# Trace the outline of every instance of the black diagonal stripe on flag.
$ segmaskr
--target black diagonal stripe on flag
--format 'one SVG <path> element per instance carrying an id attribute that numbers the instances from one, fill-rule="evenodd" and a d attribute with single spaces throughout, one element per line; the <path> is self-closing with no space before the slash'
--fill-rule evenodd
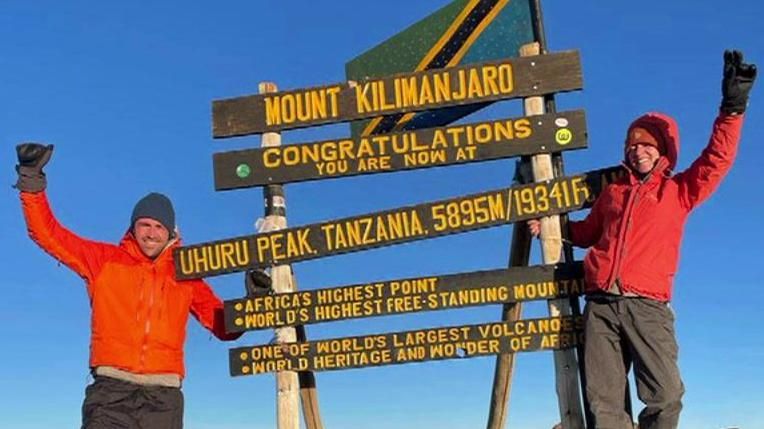
<path id="1" fill-rule="evenodd" d="M 469 37 L 477 27 L 489 14 L 498 5 L 498 0 L 481 0 L 470 12 L 452 36 L 430 62 L 426 65 L 425 70 L 446 67 L 451 59 L 456 55 Z"/>
<path id="2" fill-rule="evenodd" d="M 450 39 L 448 40 L 430 62 L 425 66 L 423 70 L 427 70 L 446 67 L 451 59 L 457 54 L 469 37 L 477 27 L 489 14 L 498 5 L 498 0 L 481 0 L 469 13 L 461 23 Z M 405 114 L 402 113 L 385 116 L 373 130 L 370 134 L 378 134 L 391 132 Z"/>

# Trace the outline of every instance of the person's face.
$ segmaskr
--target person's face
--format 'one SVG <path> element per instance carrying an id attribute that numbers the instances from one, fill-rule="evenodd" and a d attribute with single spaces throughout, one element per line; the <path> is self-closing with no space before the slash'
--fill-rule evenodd
<path id="1" fill-rule="evenodd" d="M 660 156 L 658 149 L 655 146 L 638 143 L 630 145 L 627 149 L 627 159 L 631 167 L 636 171 L 642 174 L 649 173 L 654 167 Z"/>
<path id="2" fill-rule="evenodd" d="M 134 235 L 142 252 L 149 258 L 156 258 L 166 246 L 169 241 L 169 231 L 159 222 L 150 218 L 140 218 L 135 221 L 133 232 Z"/>

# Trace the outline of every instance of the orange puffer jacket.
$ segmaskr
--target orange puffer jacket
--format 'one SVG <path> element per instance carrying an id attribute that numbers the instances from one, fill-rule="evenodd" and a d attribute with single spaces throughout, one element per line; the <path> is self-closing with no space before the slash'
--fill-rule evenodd
<path id="1" fill-rule="evenodd" d="M 630 169 L 627 175 L 607 187 L 599 196 L 587 217 L 582 221 L 569 223 L 571 241 L 577 246 L 590 248 L 586 255 L 584 263 L 587 293 L 609 291 L 617 280 L 623 293 L 631 293 L 661 301 L 670 301 L 674 276 L 678 265 L 680 245 L 685 223 L 690 212 L 713 193 L 731 166 L 735 158 L 744 115 L 721 115 L 715 120 L 709 144 L 687 170 L 672 176 L 671 169 L 675 166 L 679 148 L 678 130 L 674 120 L 664 114 L 651 113 L 638 118 L 629 129 L 636 125 L 650 127 L 661 132 L 667 145 L 666 155 L 660 158 L 652 172 L 643 180 L 638 179 Z"/>
<path id="2" fill-rule="evenodd" d="M 45 192 L 31 193 L 21 192 L 21 199 L 30 237 L 47 252 L 80 275 L 86 282 L 92 310 L 91 328 L 90 367 L 110 366 L 138 374 L 174 373 L 184 377 L 183 349 L 189 312 L 217 337 L 224 340 L 236 339 L 239 335 L 226 335 L 224 328 L 222 302 L 203 280 L 175 281 L 172 249 L 180 245 L 177 240 L 153 260 L 143 254 L 132 234 L 128 232 L 118 246 L 84 239 L 61 226 L 52 214 Z"/>

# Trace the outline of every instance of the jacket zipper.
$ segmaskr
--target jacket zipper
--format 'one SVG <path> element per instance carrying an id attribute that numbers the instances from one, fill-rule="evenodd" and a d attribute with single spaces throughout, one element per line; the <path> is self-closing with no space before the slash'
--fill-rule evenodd
<path id="1" fill-rule="evenodd" d="M 151 318 L 152 310 L 154 302 L 154 291 L 153 282 L 149 282 L 149 286 L 150 290 L 149 299 L 147 307 L 145 323 L 144 324 L 144 335 L 142 344 L 141 348 L 140 363 L 140 368 L 144 369 L 147 351 L 148 349 L 148 340 L 151 329 Z M 152 278 L 156 276 L 156 268 L 152 266 Z"/>
<path id="2" fill-rule="evenodd" d="M 144 326 L 144 334 L 141 347 L 140 360 L 140 367 L 143 371 L 145 364 L 146 356 L 148 349 L 148 340 L 151 329 L 151 316 L 154 303 L 154 280 L 157 276 L 157 262 L 178 238 L 174 238 L 168 242 L 168 243 L 159 255 L 151 262 L 151 281 L 148 282 L 150 290 L 148 306 L 147 305 L 146 320 Z"/>
<path id="3" fill-rule="evenodd" d="M 645 184 L 649 182 L 653 174 L 658 174 L 657 171 L 665 171 L 667 161 L 663 156 L 658 160 L 652 171 L 648 173 L 645 177 L 637 181 L 637 185 L 633 188 L 633 193 L 630 193 L 625 210 L 625 221 L 621 226 L 616 246 L 615 259 L 612 270 L 606 285 L 606 291 L 610 289 L 614 283 L 619 277 L 623 256 L 626 250 L 626 236 L 632 220 L 632 212 L 637 203 L 640 191 Z M 620 293 L 624 293 L 623 284 L 619 284 Z M 634 174 L 632 171 L 630 174 Z"/>
<path id="4" fill-rule="evenodd" d="M 626 252 L 626 237 L 632 222 L 632 216 L 633 210 L 636 205 L 639 198 L 639 192 L 643 183 L 641 180 L 640 183 L 633 189 L 633 193 L 629 197 L 625 212 L 625 220 L 622 224 L 619 233 L 618 240 L 616 244 L 615 260 L 613 266 L 613 268 L 606 284 L 606 290 L 610 290 L 614 282 L 619 279 L 620 271 L 624 253 Z M 624 293 L 623 284 L 619 282 L 619 288 L 621 293 Z"/>

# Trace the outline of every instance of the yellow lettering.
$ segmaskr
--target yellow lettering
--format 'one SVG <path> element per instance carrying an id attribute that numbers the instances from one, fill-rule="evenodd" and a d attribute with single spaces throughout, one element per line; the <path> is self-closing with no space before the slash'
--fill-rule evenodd
<path id="1" fill-rule="evenodd" d="M 281 118 L 282 122 L 289 124 L 289 123 L 293 123 L 296 119 L 296 105 L 295 98 L 294 94 L 285 94 L 281 96 L 281 112 L 282 116 Z"/>
<path id="2" fill-rule="evenodd" d="M 532 126 L 529 120 L 525 118 L 518 120 L 514 122 L 514 128 L 516 132 L 517 137 L 522 139 L 528 137 L 532 135 Z"/>
<path id="3" fill-rule="evenodd" d="M 280 166 L 280 160 L 279 156 L 280 152 L 280 148 L 266 148 L 263 153 L 263 163 L 266 168 L 276 168 Z"/>
<path id="4" fill-rule="evenodd" d="M 498 95 L 500 94 L 497 82 L 496 82 L 498 75 L 498 70 L 496 66 L 485 66 L 482 71 L 483 83 L 486 88 L 486 95 Z"/>
<path id="5" fill-rule="evenodd" d="M 256 236 L 256 245 L 258 253 L 258 262 L 265 262 L 267 261 L 265 253 L 270 249 L 270 238 L 266 235 Z"/>
<path id="6" fill-rule="evenodd" d="M 367 112 L 372 111 L 372 106 L 368 98 L 368 89 L 372 86 L 373 82 L 366 82 L 362 85 L 355 86 L 356 102 L 356 107 L 358 114 Z"/>
<path id="7" fill-rule="evenodd" d="M 448 147 L 448 143 L 446 141 L 445 135 L 442 129 L 435 129 L 433 136 L 432 147 L 434 149 L 441 147 L 446 148 Z"/>
<path id="8" fill-rule="evenodd" d="M 498 66 L 499 78 L 499 89 L 502 94 L 506 94 L 512 92 L 514 88 L 514 81 L 512 68 L 511 64 L 505 63 Z"/>
<path id="9" fill-rule="evenodd" d="M 450 101 L 451 92 L 450 78 L 448 73 L 444 72 L 433 75 L 435 98 L 436 102 Z"/>
<path id="10" fill-rule="evenodd" d="M 466 71 L 462 69 L 457 71 L 458 84 L 457 86 L 458 90 L 452 93 L 452 100 L 464 100 L 467 95 Z"/>
<path id="11" fill-rule="evenodd" d="M 265 97 L 266 117 L 266 125 L 277 125 L 281 124 L 281 115 L 279 95 L 272 97 Z"/>
<path id="12" fill-rule="evenodd" d="M 401 102 L 400 104 L 404 107 L 415 106 L 419 105 L 419 102 L 416 77 L 412 77 L 408 78 L 398 78 L 401 84 Z"/>
<path id="13" fill-rule="evenodd" d="M 419 101 L 420 105 L 424 105 L 434 103 L 434 98 L 432 90 L 431 84 L 427 78 L 427 76 L 422 76 L 422 80 L 420 84 Z"/>
<path id="14" fill-rule="evenodd" d="M 479 98 L 484 96 L 483 88 L 482 87 L 478 73 L 477 69 L 469 69 L 469 80 L 468 93 L 467 98 Z"/>
<path id="15" fill-rule="evenodd" d="M 331 87 L 326 90 L 328 96 L 329 96 L 331 112 L 331 117 L 335 118 L 339 116 L 338 99 L 338 95 L 340 92 L 340 87 Z"/>

